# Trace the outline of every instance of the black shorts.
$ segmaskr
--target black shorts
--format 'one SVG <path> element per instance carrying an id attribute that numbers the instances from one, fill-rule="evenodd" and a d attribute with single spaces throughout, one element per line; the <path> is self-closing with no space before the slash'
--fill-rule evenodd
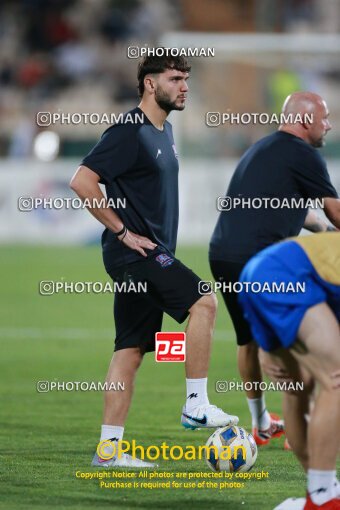
<path id="1" fill-rule="evenodd" d="M 249 325 L 243 315 L 243 312 L 239 304 L 238 299 L 239 293 L 222 291 L 223 298 L 233 323 L 236 334 L 237 345 L 245 345 L 249 343 L 253 340 Z M 223 282 L 229 282 L 231 283 L 238 282 L 241 273 L 246 263 L 233 262 L 229 261 L 210 260 L 211 271 L 216 281 Z"/>
<path id="2" fill-rule="evenodd" d="M 161 330 L 164 311 L 181 324 L 187 317 L 191 306 L 202 297 L 199 293 L 199 277 L 177 259 L 167 254 L 159 254 L 114 270 L 109 273 L 112 279 L 118 283 L 127 282 L 126 289 L 146 286 L 147 292 L 115 292 L 114 315 L 116 330 L 115 351 L 132 347 L 140 347 L 143 352 L 155 351 L 155 333 Z"/>

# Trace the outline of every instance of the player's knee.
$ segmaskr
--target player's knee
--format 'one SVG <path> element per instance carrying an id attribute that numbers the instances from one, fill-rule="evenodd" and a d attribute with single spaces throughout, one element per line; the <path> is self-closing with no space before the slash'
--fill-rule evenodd
<path id="1" fill-rule="evenodd" d="M 215 319 L 217 311 L 217 306 L 218 302 L 215 294 L 214 294 L 204 296 L 201 298 L 191 307 L 190 312 L 191 314 L 195 313 L 200 316 L 204 315 L 203 316 L 213 321 Z"/>
<path id="2" fill-rule="evenodd" d="M 313 394 L 315 389 L 315 381 L 311 374 L 304 372 L 302 375 L 301 372 L 297 373 L 293 370 L 290 373 L 288 366 L 288 377 L 291 384 L 287 385 L 283 392 L 289 395 L 298 396 L 301 402 L 300 405 L 305 402 L 309 402 L 309 400 Z"/>
<path id="3" fill-rule="evenodd" d="M 258 346 L 255 341 L 251 341 L 247 343 L 240 345 L 239 346 L 240 355 L 244 357 L 248 357 L 249 356 L 253 358 L 256 357 L 257 360 L 258 356 Z"/>
<path id="4" fill-rule="evenodd" d="M 136 368 L 138 368 L 141 364 L 143 360 L 144 355 L 145 353 L 139 348 L 137 348 L 135 352 L 133 354 L 133 361 Z"/>
<path id="5" fill-rule="evenodd" d="M 324 363 L 319 362 L 314 364 L 314 372 L 316 381 L 320 384 L 321 388 L 331 393 L 336 392 L 340 395 L 340 362 L 337 361 L 337 353 L 334 353 L 334 359 L 323 359 Z"/>
<path id="6" fill-rule="evenodd" d="M 340 401 L 340 378 L 337 380 L 329 374 L 322 374 L 324 375 L 320 377 L 318 381 L 322 389 L 328 392 L 330 396 L 336 398 Z"/>
<path id="7" fill-rule="evenodd" d="M 245 344 L 244 345 L 245 349 L 250 352 L 256 353 L 258 356 L 258 344 L 253 340 Z"/>
<path id="8" fill-rule="evenodd" d="M 143 359 L 143 353 L 139 347 L 135 347 L 133 348 L 129 348 L 120 350 L 115 353 L 116 361 L 122 366 L 126 366 L 128 370 L 133 370 L 133 371 L 138 369 Z"/>

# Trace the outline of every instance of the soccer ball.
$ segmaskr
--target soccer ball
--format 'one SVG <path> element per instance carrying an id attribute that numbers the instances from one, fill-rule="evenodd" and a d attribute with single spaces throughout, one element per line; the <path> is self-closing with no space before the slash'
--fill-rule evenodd
<path id="1" fill-rule="evenodd" d="M 228 427 L 219 428 L 215 430 L 206 443 L 205 458 L 206 463 L 212 470 L 217 472 L 221 471 L 234 472 L 246 472 L 250 470 L 255 463 L 257 456 L 257 446 L 252 435 L 243 428 L 236 426 L 226 426 Z"/>

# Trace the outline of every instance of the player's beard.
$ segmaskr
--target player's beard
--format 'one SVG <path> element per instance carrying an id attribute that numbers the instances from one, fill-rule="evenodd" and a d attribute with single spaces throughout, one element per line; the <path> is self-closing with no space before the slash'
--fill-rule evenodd
<path id="1" fill-rule="evenodd" d="M 179 105 L 176 104 L 176 99 L 175 101 L 171 101 L 170 97 L 162 88 L 158 86 L 156 89 L 155 94 L 155 100 L 160 107 L 161 108 L 167 113 L 169 113 L 173 110 L 182 110 L 185 108 L 185 104 Z"/>
<path id="2" fill-rule="evenodd" d="M 325 146 L 325 142 L 324 137 L 321 138 L 315 141 L 311 144 L 314 148 L 321 148 Z"/>

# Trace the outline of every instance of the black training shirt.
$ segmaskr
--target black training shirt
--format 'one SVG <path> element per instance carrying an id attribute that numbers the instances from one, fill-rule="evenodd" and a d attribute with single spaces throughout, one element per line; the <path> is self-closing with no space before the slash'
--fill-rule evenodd
<path id="1" fill-rule="evenodd" d="M 178 225 L 178 163 L 171 125 L 167 120 L 162 131 L 157 129 L 144 114 L 143 122 L 132 123 L 127 121 L 143 114 L 139 107 L 125 114 L 123 121 L 110 127 L 106 130 L 97 144 L 81 163 L 95 172 L 100 176 L 100 182 L 105 184 L 107 197 L 112 199 L 116 205 L 118 199 L 126 199 L 126 208 L 120 208 L 115 210 L 124 224 L 131 232 L 145 236 L 159 246 L 153 250 L 146 250 L 148 255 L 166 251 L 175 254 Z M 102 236 L 102 243 L 105 268 L 109 271 L 117 267 L 143 259 L 142 255 L 121 243 L 110 230 L 106 229 Z"/>
<path id="2" fill-rule="evenodd" d="M 244 198 L 266 197 L 273 198 L 313 199 L 327 197 L 338 197 L 337 193 L 330 181 L 325 162 L 317 150 L 300 138 L 286 132 L 278 131 L 273 134 L 260 140 L 247 150 L 241 159 L 234 173 L 225 196 Z M 277 200 L 273 208 L 243 208 L 237 207 L 228 211 L 221 212 L 211 239 L 209 255 L 211 260 L 223 260 L 244 263 L 257 252 L 274 243 L 289 237 L 298 235 L 304 223 L 308 208 L 276 208 Z"/>

